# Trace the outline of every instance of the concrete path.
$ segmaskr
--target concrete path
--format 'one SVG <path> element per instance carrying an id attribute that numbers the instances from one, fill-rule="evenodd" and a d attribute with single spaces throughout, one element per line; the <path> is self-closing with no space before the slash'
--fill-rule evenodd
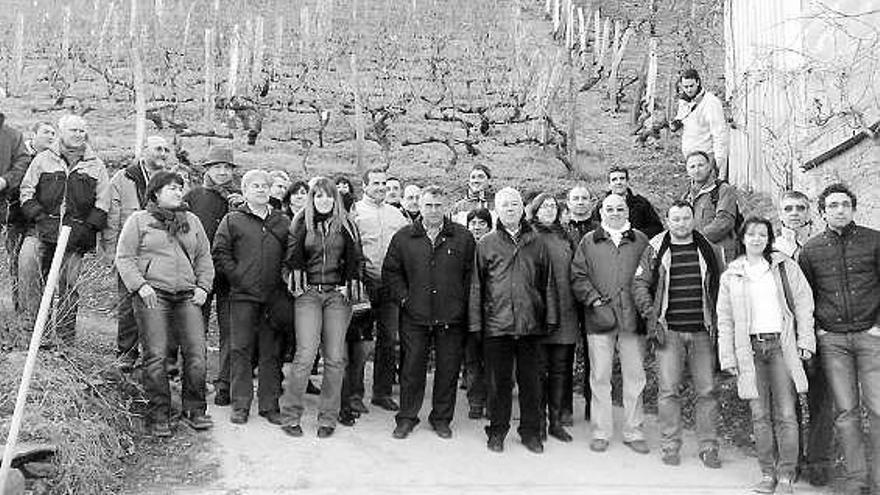
<path id="1" fill-rule="evenodd" d="M 485 447 L 484 420 L 467 420 L 465 394 L 459 393 L 452 440 L 438 438 L 426 422 L 429 398 L 423 408 L 423 421 L 407 440 L 396 440 L 391 437 L 393 414 L 374 407 L 351 428 L 339 426 L 333 438 L 320 440 L 315 435 L 316 398 L 310 395 L 303 427 L 306 435 L 298 439 L 288 437 L 253 411 L 248 424 L 241 426 L 229 423 L 229 408 L 210 407 L 217 426 L 211 433 L 216 446 L 214 452 L 221 464 L 220 477 L 214 485 L 195 490 L 189 489 L 178 493 L 253 495 L 292 493 L 317 494 L 345 493 L 418 494 L 575 494 L 746 494 L 759 477 L 756 459 L 746 457 L 731 447 L 722 449 L 722 470 L 708 470 L 697 460 L 693 435 L 687 432 L 681 467 L 668 467 L 660 463 L 656 417 L 648 416 L 647 431 L 652 453 L 645 455 L 636 454 L 622 444 L 618 435 L 606 453 L 596 454 L 589 450 L 588 426 L 581 417 L 570 430 L 576 439 L 567 445 L 550 438 L 542 455 L 530 454 L 520 443 L 514 429 L 508 436 L 503 454 L 490 453 Z M 822 493 L 801 483 L 797 488 L 797 493 Z M 583 399 L 575 403 L 575 411 L 583 411 Z"/>

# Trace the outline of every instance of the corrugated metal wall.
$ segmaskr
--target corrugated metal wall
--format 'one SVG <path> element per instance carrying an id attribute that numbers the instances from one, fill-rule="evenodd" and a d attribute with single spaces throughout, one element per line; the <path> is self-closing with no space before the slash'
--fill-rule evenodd
<path id="1" fill-rule="evenodd" d="M 791 184 L 792 172 L 798 161 L 796 152 L 804 97 L 803 82 L 798 69 L 801 64 L 801 52 L 802 29 L 799 19 L 802 12 L 801 0 L 725 0 L 725 36 L 726 50 L 725 73 L 728 99 L 732 120 L 729 181 L 747 190 L 773 193 Z"/>

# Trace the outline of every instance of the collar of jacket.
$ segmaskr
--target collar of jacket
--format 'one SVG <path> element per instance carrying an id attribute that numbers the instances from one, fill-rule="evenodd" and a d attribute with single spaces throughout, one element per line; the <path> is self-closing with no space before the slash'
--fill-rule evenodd
<path id="1" fill-rule="evenodd" d="M 97 155 L 91 147 L 87 143 L 82 158 L 71 170 L 78 168 L 83 164 L 98 159 Z M 60 140 L 56 140 L 46 151 L 48 151 L 55 155 L 57 159 L 58 159 L 65 163 L 61 150 Z"/>
<path id="2" fill-rule="evenodd" d="M 732 275 L 743 277 L 745 276 L 746 258 L 744 255 L 732 261 L 729 265 L 727 271 Z M 772 269 L 783 262 L 788 257 L 781 252 L 775 251 L 771 253 L 770 267 Z"/>
<path id="3" fill-rule="evenodd" d="M 594 243 L 598 243 L 605 240 L 609 240 L 610 238 L 608 234 L 600 224 L 593 232 L 593 239 Z M 635 235 L 632 228 L 623 233 L 622 238 L 631 241 L 635 241 Z"/>
<path id="4" fill-rule="evenodd" d="M 526 242 L 527 239 L 527 234 L 534 234 L 534 230 L 532 226 L 523 217 L 520 221 L 520 225 L 519 238 Z M 496 230 L 504 234 L 502 237 L 510 242 L 514 242 L 512 234 L 504 227 L 503 223 L 499 219 L 496 224 Z"/>
<path id="5" fill-rule="evenodd" d="M 262 222 L 267 222 L 271 220 L 276 216 L 281 215 L 280 211 L 273 209 L 271 206 L 267 205 L 268 213 L 265 219 L 261 218 L 248 207 L 247 202 L 242 205 L 235 210 L 243 213 L 253 217 L 258 220 Z"/>
<path id="6" fill-rule="evenodd" d="M 417 220 L 412 223 L 411 236 L 414 237 L 421 237 L 427 235 L 426 230 L 421 220 Z M 448 237 L 453 236 L 455 231 L 454 230 L 451 222 L 448 218 L 444 216 L 442 225 L 440 231 L 440 235 Z"/>
<path id="7" fill-rule="evenodd" d="M 490 186 L 487 185 L 484 189 L 474 192 L 468 186 L 466 197 L 467 200 L 473 201 L 486 202 L 491 194 Z"/>
<path id="8" fill-rule="evenodd" d="M 832 239 L 845 238 L 851 237 L 857 229 L 856 222 L 852 221 L 843 228 L 840 234 L 829 226 L 826 226 L 826 235 L 830 236 Z"/>

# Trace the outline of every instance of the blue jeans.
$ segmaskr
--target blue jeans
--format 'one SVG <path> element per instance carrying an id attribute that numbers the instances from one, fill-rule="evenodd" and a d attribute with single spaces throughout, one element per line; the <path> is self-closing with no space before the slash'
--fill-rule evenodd
<path id="1" fill-rule="evenodd" d="M 752 339 L 756 376 L 756 382 L 759 398 L 750 401 L 758 462 L 763 474 L 780 478 L 785 477 L 790 479 L 794 477 L 799 451 L 799 433 L 796 412 L 796 394 L 793 381 L 784 359 L 778 338 L 761 341 Z"/>
<path id="2" fill-rule="evenodd" d="M 117 287 L 118 291 L 117 314 L 117 356 L 120 357 L 126 356 L 134 360 L 139 356 L 138 339 L 138 326 L 134 315 L 132 301 L 134 295 L 130 293 L 122 281 L 121 277 L 117 273 Z"/>
<path id="3" fill-rule="evenodd" d="M 658 416 L 662 438 L 661 442 L 663 451 L 678 452 L 681 446 L 682 427 L 680 390 L 685 361 L 689 368 L 691 377 L 697 398 L 695 416 L 697 438 L 700 452 L 717 448 L 717 425 L 719 414 L 714 381 L 715 357 L 712 341 L 707 331 L 691 332 L 668 331 L 665 346 L 657 351 L 659 389 L 658 396 Z"/>
<path id="4" fill-rule="evenodd" d="M 859 389 L 861 389 L 861 404 L 867 409 L 872 453 L 870 472 L 873 478 L 873 493 L 880 493 L 880 333 L 869 331 L 843 333 L 819 332 L 819 342 L 820 354 L 835 406 L 835 425 L 844 450 L 847 481 L 852 486 L 869 486 L 868 470 L 864 436 L 861 421 Z"/>
<path id="5" fill-rule="evenodd" d="M 155 421 L 167 421 L 170 410 L 170 394 L 167 372 L 168 341 L 172 337 L 179 344 L 183 358 L 183 369 L 181 398 L 184 412 L 204 412 L 206 408 L 205 398 L 206 376 L 206 350 L 205 335 L 200 309 L 191 300 L 193 292 L 185 292 L 174 294 L 157 290 L 157 305 L 151 309 L 147 308 L 140 296 L 134 295 L 132 299 L 133 308 L 139 331 L 139 338 L 143 351 L 143 383 L 149 402 L 150 417 Z"/>
<path id="6" fill-rule="evenodd" d="M 296 351 L 282 401 L 284 405 L 283 412 L 288 424 L 299 425 L 304 409 L 304 395 L 319 345 L 324 363 L 323 377 L 319 402 L 318 421 L 319 426 L 335 427 L 341 403 L 341 388 L 346 366 L 346 333 L 351 317 L 351 305 L 342 294 L 336 291 L 318 292 L 314 289 L 309 289 L 295 300 L 295 317 Z"/>

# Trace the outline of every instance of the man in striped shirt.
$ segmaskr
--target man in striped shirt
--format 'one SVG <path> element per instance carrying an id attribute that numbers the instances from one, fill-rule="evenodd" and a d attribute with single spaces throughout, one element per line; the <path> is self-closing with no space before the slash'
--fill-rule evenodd
<path id="1" fill-rule="evenodd" d="M 716 327 L 715 308 L 723 259 L 722 251 L 694 229 L 693 207 L 688 202 L 676 201 L 667 212 L 668 230 L 654 237 L 643 255 L 633 281 L 633 294 L 636 304 L 648 327 L 648 337 L 657 343 L 658 376 L 659 380 L 658 413 L 661 430 L 662 461 L 668 465 L 679 465 L 682 433 L 680 387 L 686 358 L 697 396 L 696 413 L 696 427 L 699 444 L 699 457 L 706 467 L 718 469 L 721 465 L 718 455 L 717 424 L 719 413 L 715 395 L 714 370 Z"/>

